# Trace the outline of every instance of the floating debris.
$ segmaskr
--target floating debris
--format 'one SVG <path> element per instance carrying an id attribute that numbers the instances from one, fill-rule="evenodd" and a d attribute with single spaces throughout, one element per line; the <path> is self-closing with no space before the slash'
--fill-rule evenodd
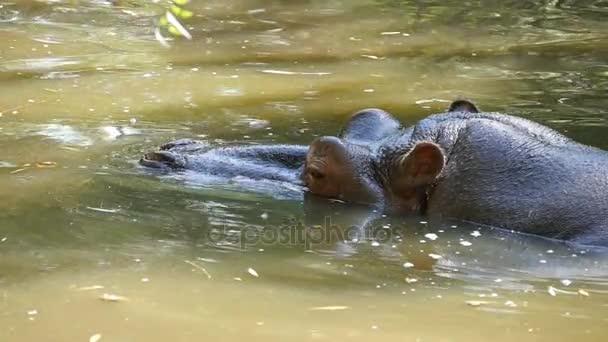
<path id="1" fill-rule="evenodd" d="M 27 311 L 27 314 L 30 316 L 34 316 L 38 314 L 38 311 L 35 309 Z"/>
<path id="2" fill-rule="evenodd" d="M 472 246 L 472 243 L 468 241 L 460 241 L 460 244 L 463 246 L 467 247 Z"/>
<path id="3" fill-rule="evenodd" d="M 489 304 L 491 302 L 483 301 L 482 301 L 473 300 L 469 301 L 464 302 L 469 306 L 476 307 L 480 307 L 480 306 Z"/>
<path id="4" fill-rule="evenodd" d="M 431 253 L 427 255 L 433 259 L 437 260 L 442 259 L 442 256 L 437 254 L 436 254 Z"/>
<path id="5" fill-rule="evenodd" d="M 411 268 L 415 266 L 413 263 L 409 262 L 405 262 L 403 265 L 403 267 L 407 268 Z"/>
<path id="6" fill-rule="evenodd" d="M 90 210 L 106 213 L 116 213 L 120 211 L 120 209 L 108 209 L 95 207 L 91 207 L 87 206 L 86 208 Z"/>
<path id="7" fill-rule="evenodd" d="M 261 218 L 265 220 L 267 220 L 269 216 L 267 213 L 264 213 L 260 215 Z"/>
<path id="8" fill-rule="evenodd" d="M 380 243 L 377 241 L 372 241 L 371 244 L 371 246 L 376 247 L 380 246 Z"/>
<path id="9" fill-rule="evenodd" d="M 128 300 L 126 297 L 120 296 L 115 294 L 111 294 L 105 293 L 103 295 L 98 298 L 101 299 L 101 300 L 111 302 L 124 302 Z"/>
<path id="10" fill-rule="evenodd" d="M 276 70 L 268 69 L 266 70 L 261 70 L 262 73 L 274 74 L 285 75 L 294 75 L 298 73 L 288 71 L 280 70 Z"/>
<path id="11" fill-rule="evenodd" d="M 88 286 L 77 288 L 78 291 L 89 291 L 93 290 L 104 289 L 104 286 L 100 285 L 91 285 L 93 286 Z"/>
<path id="12" fill-rule="evenodd" d="M 552 296 L 556 296 L 557 294 L 557 292 L 555 288 L 551 286 L 549 286 L 548 289 L 548 293 Z"/>
<path id="13" fill-rule="evenodd" d="M 572 284 L 572 281 L 568 279 L 564 279 L 560 281 L 564 286 L 568 286 Z"/>
<path id="14" fill-rule="evenodd" d="M 423 235 L 428 239 L 432 241 L 436 240 L 438 237 L 438 235 L 434 233 L 430 233 Z"/>
<path id="15" fill-rule="evenodd" d="M 8 238 L 6 237 L 2 237 L 4 238 L 0 239 L 0 242 L 4 242 L 7 241 Z"/>
<path id="16" fill-rule="evenodd" d="M 581 295 L 588 297 L 589 295 L 589 294 L 586 290 L 582 289 L 579 289 L 578 292 Z"/>
<path id="17" fill-rule="evenodd" d="M 148 278 L 141 278 L 141 282 L 142 282 L 146 283 L 150 281 L 150 279 Z"/>
<path id="18" fill-rule="evenodd" d="M 360 55 L 363 57 L 375 60 L 381 60 L 386 58 L 384 57 L 380 57 L 373 55 L 367 55 L 363 54 L 365 55 Z"/>
<path id="19" fill-rule="evenodd" d="M 42 161 L 44 162 L 40 162 L 36 163 L 36 167 L 39 168 L 53 168 L 57 166 L 57 164 L 56 162 L 48 161 Z"/>
<path id="20" fill-rule="evenodd" d="M 407 277 L 405 279 L 406 283 L 410 284 L 413 283 L 417 282 L 419 280 L 415 278 L 411 278 Z"/>
<path id="21" fill-rule="evenodd" d="M 17 169 L 10 172 L 10 174 L 15 174 L 23 171 L 27 169 L 28 168 L 19 168 L 21 169 Z"/>
<path id="22" fill-rule="evenodd" d="M 474 237 L 478 237 L 482 235 L 481 234 L 479 231 L 476 230 L 470 233 L 470 235 Z"/>
<path id="23" fill-rule="evenodd" d="M 184 260 L 184 262 L 192 266 L 196 269 L 202 272 L 208 279 L 212 279 L 212 277 L 208 271 L 203 267 L 199 265 L 192 261 L 188 260 Z"/>
<path id="24" fill-rule="evenodd" d="M 314 311 L 333 311 L 346 310 L 350 308 L 351 307 L 345 306 L 323 306 L 319 307 L 313 307 L 309 308 L 309 310 Z"/>
<path id="25" fill-rule="evenodd" d="M 101 340 L 102 336 L 101 334 L 95 334 L 93 335 L 89 338 L 89 342 L 97 342 Z"/>
<path id="26" fill-rule="evenodd" d="M 517 303 L 516 305 L 513 301 L 508 300 L 510 301 L 506 301 L 504 304 L 505 306 L 512 307 L 517 307 Z"/>
<path id="27" fill-rule="evenodd" d="M 252 268 L 248 268 L 248 273 L 253 276 L 257 278 L 258 276 L 259 278 L 259 276 L 256 270 Z"/>

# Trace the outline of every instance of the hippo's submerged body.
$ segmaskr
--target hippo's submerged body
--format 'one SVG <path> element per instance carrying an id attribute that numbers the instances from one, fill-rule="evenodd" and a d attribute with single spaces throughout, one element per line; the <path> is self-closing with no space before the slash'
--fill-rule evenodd
<path id="1" fill-rule="evenodd" d="M 419 214 L 458 219 L 585 244 L 608 245 L 608 153 L 573 141 L 553 130 L 528 120 L 498 113 L 479 113 L 476 107 L 468 101 L 455 101 L 446 113 L 433 115 L 408 128 L 403 128 L 390 114 L 374 109 L 358 112 L 352 117 L 338 137 L 320 137 L 308 147 L 280 145 L 213 149 L 196 156 L 183 158 L 176 146 L 146 155 L 142 161 L 143 165 L 181 167 L 222 172 L 229 176 L 239 175 L 296 182 L 300 179 L 312 194 L 349 201 L 369 204 L 397 214 Z"/>
<path id="2" fill-rule="evenodd" d="M 491 113 L 473 114 L 467 113 L 434 116 L 420 122 L 412 134 L 411 141 L 433 141 L 442 148 L 446 157 L 446 163 L 438 177 L 428 190 L 427 213 L 462 219 L 544 236 L 575 241 L 586 244 L 608 244 L 608 152 L 574 142 L 553 130 L 524 119 Z M 391 154 L 390 147 L 385 153 Z"/>

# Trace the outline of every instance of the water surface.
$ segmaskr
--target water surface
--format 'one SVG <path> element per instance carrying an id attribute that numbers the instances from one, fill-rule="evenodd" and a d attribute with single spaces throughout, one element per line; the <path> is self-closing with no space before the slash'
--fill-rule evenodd
<path id="1" fill-rule="evenodd" d="M 174 39 L 166 49 L 154 37 L 155 21 L 166 10 L 164 3 L 129 1 L 49 1 L 19 0 L 0 2 L 0 216 L 0 341 L 147 341 L 240 340 L 511 341 L 604 341 L 608 333 L 608 252 L 457 222 L 426 222 L 421 218 L 370 218 L 370 210 L 328 201 L 306 201 L 299 186 L 241 179 L 223 180 L 190 174 L 172 175 L 148 172 L 136 165 L 141 154 L 173 138 L 195 138 L 213 145 L 268 143 L 308 143 L 318 135 L 334 134 L 353 111 L 375 106 L 392 112 L 407 125 L 445 108 L 455 97 L 471 98 L 487 111 L 502 111 L 539 121 L 585 143 L 607 149 L 608 117 L 608 7 L 605 1 L 308 1 L 250 0 L 196 1 L 186 6 L 196 14 L 185 22 L 194 40 Z"/>

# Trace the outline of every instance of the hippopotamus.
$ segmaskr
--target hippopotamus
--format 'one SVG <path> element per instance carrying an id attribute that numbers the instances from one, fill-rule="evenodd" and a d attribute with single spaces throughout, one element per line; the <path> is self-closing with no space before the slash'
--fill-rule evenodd
<path id="1" fill-rule="evenodd" d="M 392 213 L 425 215 L 435 217 L 452 218 L 584 244 L 608 245 L 608 152 L 575 142 L 554 130 L 529 120 L 499 113 L 483 113 L 470 101 L 460 100 L 451 104 L 446 113 L 432 115 L 404 129 L 387 113 L 377 110 L 366 110 L 355 114 L 339 137 L 321 137 L 312 142 L 307 154 L 302 178 L 310 191 L 319 195 L 372 204 Z"/>
<path id="2" fill-rule="evenodd" d="M 554 130 L 529 120 L 501 113 L 481 112 L 475 104 L 466 100 L 456 100 L 442 113 L 432 115 L 406 128 L 390 114 L 378 109 L 367 109 L 355 113 L 337 136 L 325 136 L 315 139 L 309 146 L 289 145 L 272 145 L 220 148 L 184 157 L 180 149 L 193 143 L 187 139 L 166 145 L 160 151 L 147 154 L 141 162 L 144 166 L 203 169 L 226 174 L 282 180 L 303 185 L 309 194 L 372 206 L 382 212 L 398 215 L 422 215 L 432 218 L 446 218 L 466 221 L 590 245 L 608 245 L 608 152 L 575 142 Z"/>

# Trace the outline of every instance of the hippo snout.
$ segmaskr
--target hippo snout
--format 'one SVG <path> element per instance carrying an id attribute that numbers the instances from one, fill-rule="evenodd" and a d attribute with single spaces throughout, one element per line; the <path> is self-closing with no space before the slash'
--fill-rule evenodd
<path id="1" fill-rule="evenodd" d="M 145 154 L 139 161 L 140 165 L 153 168 L 172 168 L 174 169 L 185 168 L 186 164 L 186 158 L 177 154 L 168 151 L 164 151 L 160 151 L 150 152 Z"/>

